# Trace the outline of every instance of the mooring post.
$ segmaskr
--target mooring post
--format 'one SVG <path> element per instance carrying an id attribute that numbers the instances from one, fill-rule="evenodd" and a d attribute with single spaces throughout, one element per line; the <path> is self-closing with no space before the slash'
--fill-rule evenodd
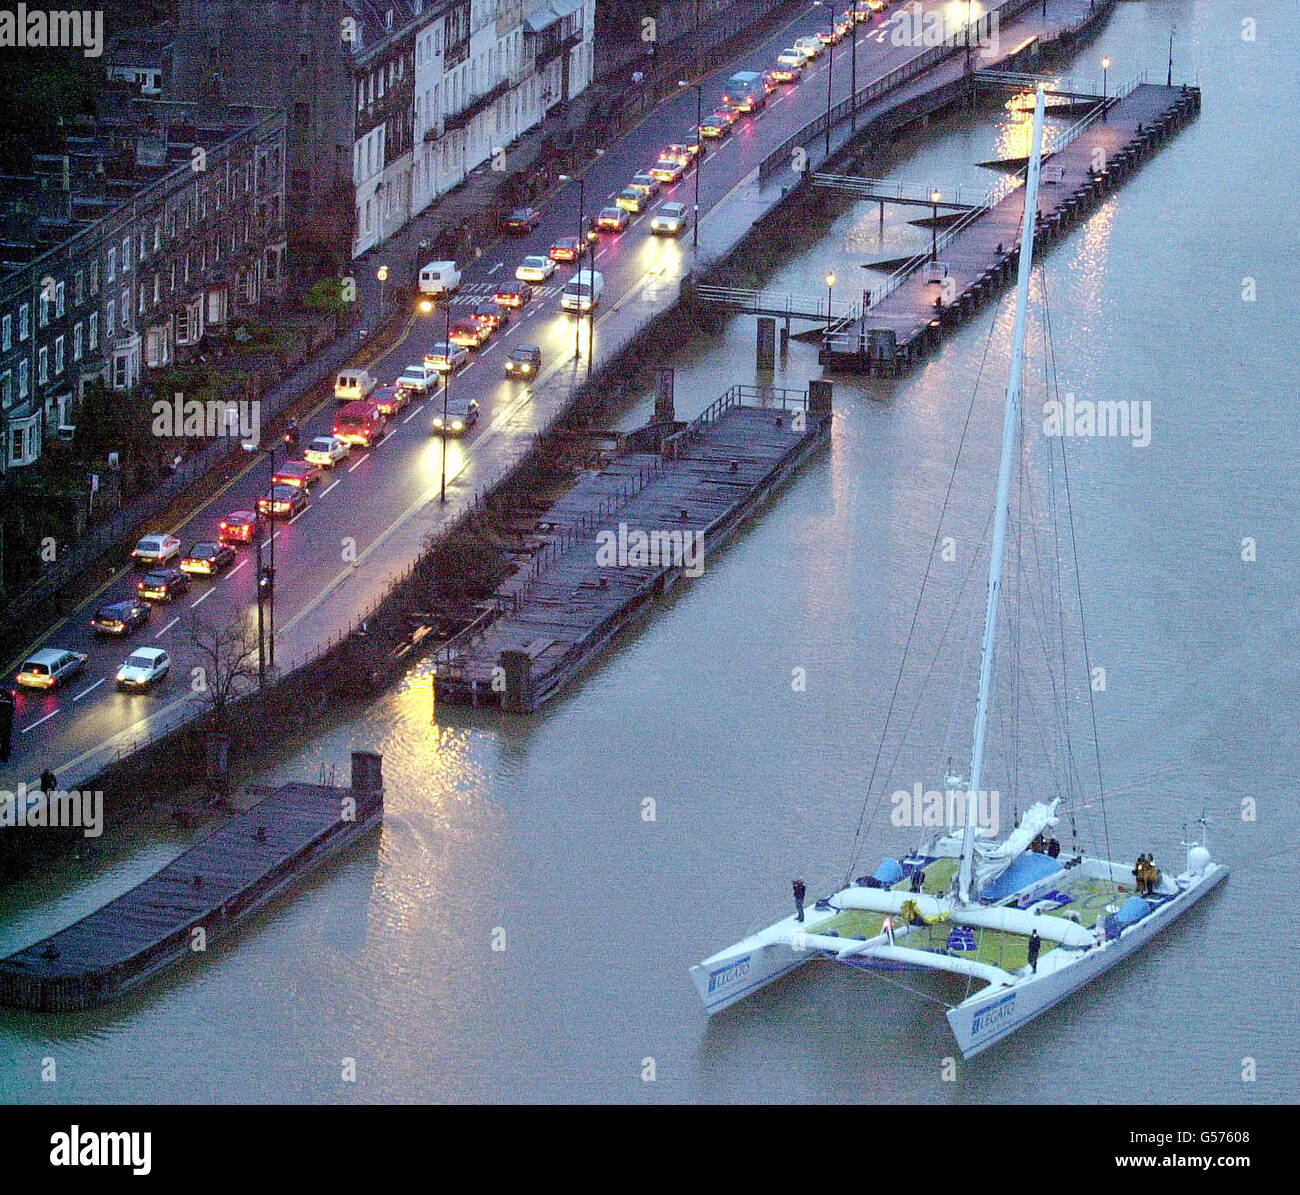
<path id="1" fill-rule="evenodd" d="M 757 321 L 756 367 L 761 370 L 771 370 L 775 367 L 776 321 L 771 317 L 760 317 Z"/>

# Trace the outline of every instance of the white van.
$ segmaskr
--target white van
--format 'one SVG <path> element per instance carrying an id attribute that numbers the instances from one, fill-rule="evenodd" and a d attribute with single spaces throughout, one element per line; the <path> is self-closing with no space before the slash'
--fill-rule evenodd
<path id="1" fill-rule="evenodd" d="M 449 295 L 461 285 L 461 274 L 454 261 L 437 261 L 426 264 L 419 272 L 418 287 L 421 293 L 436 296 Z"/>
<path id="2" fill-rule="evenodd" d="M 597 305 L 603 292 L 603 275 L 599 272 L 585 269 L 577 272 L 563 288 L 561 299 L 562 310 L 568 311 L 589 312 Z"/>
<path id="3" fill-rule="evenodd" d="M 794 41 L 794 48 L 804 55 L 805 59 L 810 60 L 817 58 L 824 48 L 816 36 L 801 36 Z"/>
<path id="4" fill-rule="evenodd" d="M 376 387 L 378 381 L 363 368 L 351 367 L 338 371 L 334 386 L 334 392 L 336 399 L 342 402 L 349 402 L 368 397 Z"/>

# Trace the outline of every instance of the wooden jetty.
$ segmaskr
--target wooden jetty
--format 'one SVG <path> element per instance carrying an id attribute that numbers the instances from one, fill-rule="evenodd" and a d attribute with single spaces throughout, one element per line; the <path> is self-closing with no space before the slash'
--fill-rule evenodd
<path id="1" fill-rule="evenodd" d="M 1016 277 L 1024 188 L 1010 186 L 1001 198 L 963 215 L 940 243 L 937 261 L 931 264 L 929 251 L 905 262 L 879 297 L 851 323 L 830 330 L 824 338 L 819 360 L 831 370 L 893 376 L 903 373 L 939 343 L 945 331 L 962 323 Z M 1150 154 L 1200 111 L 1200 88 L 1185 86 L 1168 87 L 1141 83 L 1121 98 L 1113 98 L 1077 126 L 1067 144 L 1045 155 L 1036 248 L 1041 250 L 1060 238 L 1113 188 L 1133 173 Z"/>
<path id="2" fill-rule="evenodd" d="M 0 1005 L 46 1012 L 81 1010 L 109 1004 L 167 968 L 195 955 L 322 862 L 376 828 L 383 818 L 382 757 L 368 752 L 352 753 L 352 787 L 295 783 L 285 785 L 203 839 L 147 880 L 72 925 L 0 961 Z"/>
<path id="3" fill-rule="evenodd" d="M 547 545 L 496 593 L 493 605 L 481 618 L 439 649 L 434 658 L 436 701 L 499 706 L 511 712 L 533 712 L 597 654 L 628 623 L 683 576 L 694 576 L 747 518 L 830 436 L 831 387 L 817 381 L 808 392 L 736 385 L 690 424 L 655 424 L 629 436 L 628 450 L 583 479 L 544 514 Z"/>

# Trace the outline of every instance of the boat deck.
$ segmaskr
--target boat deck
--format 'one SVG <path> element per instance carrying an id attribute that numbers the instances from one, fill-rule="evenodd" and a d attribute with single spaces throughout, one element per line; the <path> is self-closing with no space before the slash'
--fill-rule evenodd
<path id="1" fill-rule="evenodd" d="M 899 945 L 940 954 L 951 954 L 999 967 L 1012 973 L 1028 965 L 1028 938 L 1022 934 L 984 927 L 961 927 L 964 949 L 950 947 L 957 924 L 945 919 L 928 926 L 910 925 L 905 929 L 895 917 L 894 934 Z M 1111 906 L 1121 902 L 1123 896 L 1112 882 L 1071 870 L 1062 872 L 1046 899 L 1057 898 L 1056 908 L 1042 909 L 1043 915 L 1074 918 L 1086 928 L 1092 928 Z M 886 916 L 875 911 L 845 910 L 817 926 L 816 934 L 868 941 L 882 933 Z M 959 861 L 944 857 L 925 866 L 924 894 L 940 897 L 949 892 Z M 1043 938 L 1040 951 L 1040 959 L 1056 947 L 1055 942 Z M 910 880 L 905 878 L 892 886 L 892 891 L 909 892 Z"/>

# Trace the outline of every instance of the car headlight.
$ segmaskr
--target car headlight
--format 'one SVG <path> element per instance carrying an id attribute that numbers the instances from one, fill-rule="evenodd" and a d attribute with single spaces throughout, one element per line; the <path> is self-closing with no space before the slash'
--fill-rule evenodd
<path id="1" fill-rule="evenodd" d="M 464 425 L 462 420 L 455 420 L 452 424 L 452 430 L 462 430 Z"/>

